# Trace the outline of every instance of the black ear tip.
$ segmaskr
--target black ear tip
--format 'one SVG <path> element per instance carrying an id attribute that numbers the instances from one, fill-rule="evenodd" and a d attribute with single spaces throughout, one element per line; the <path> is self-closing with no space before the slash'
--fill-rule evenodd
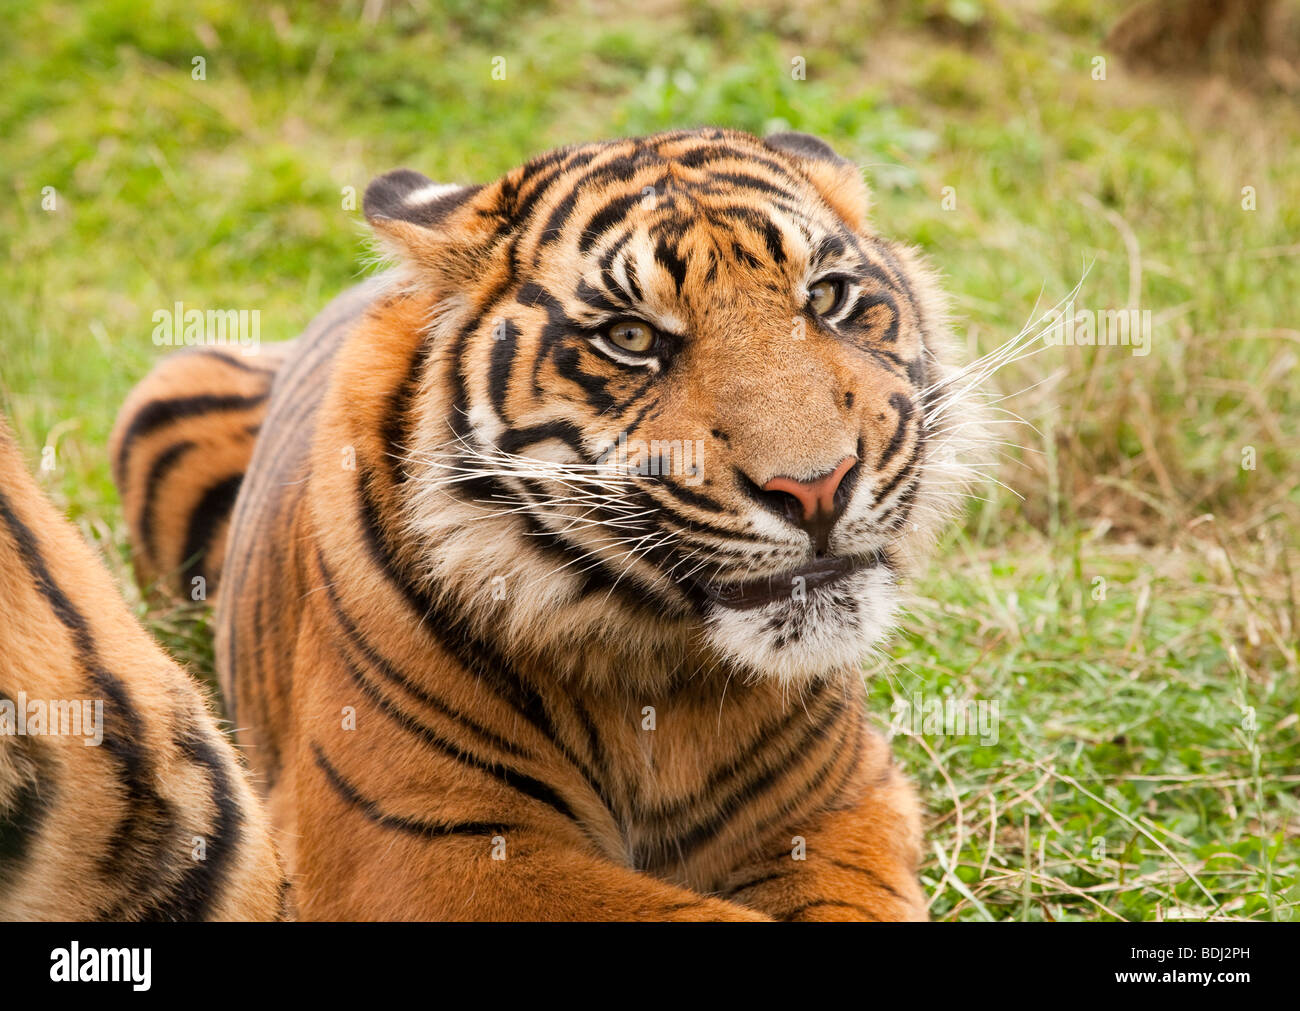
<path id="1" fill-rule="evenodd" d="M 367 188 L 363 201 L 363 209 L 367 220 L 400 220 L 427 227 L 435 227 L 478 192 L 483 187 L 436 183 L 420 173 L 407 169 L 398 169 L 376 178 Z"/>
<path id="2" fill-rule="evenodd" d="M 823 160 L 838 164 L 847 164 L 847 160 L 834 151 L 824 140 L 806 133 L 790 131 L 771 134 L 763 140 L 770 147 L 798 156 Z"/>
<path id="3" fill-rule="evenodd" d="M 366 218 L 402 218 L 400 210 L 406 204 L 408 196 L 424 187 L 435 185 L 432 181 L 420 173 L 409 169 L 396 169 L 376 178 L 368 186 L 363 197 L 363 210 Z"/>

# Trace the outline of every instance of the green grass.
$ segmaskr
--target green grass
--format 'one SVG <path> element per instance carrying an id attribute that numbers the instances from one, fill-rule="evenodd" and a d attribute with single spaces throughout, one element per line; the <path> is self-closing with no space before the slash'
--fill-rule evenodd
<path id="1" fill-rule="evenodd" d="M 921 785 L 932 819 L 927 877 L 937 918 L 1291 918 L 1300 900 L 1300 772 L 1297 565 L 1300 319 L 1300 115 L 1294 96 L 1246 91 L 1221 79 L 1142 79 L 1109 58 L 1104 82 L 1090 74 L 1120 4 L 1059 0 L 1035 5 L 926 1 L 863 14 L 856 4 L 658 2 L 647 14 L 611 16 L 610 5 L 388 2 L 370 25 L 359 2 L 251 6 L 205 2 L 6 3 L 0 57 L 0 160 L 12 190 L 0 204 L 0 401 L 32 458 L 53 445 L 56 467 L 38 477 L 129 583 L 122 522 L 103 451 L 117 405 L 155 359 L 151 313 L 172 303 L 260 309 L 263 340 L 288 338 L 363 269 L 363 227 L 345 192 L 400 164 L 449 181 L 486 180 L 553 144 L 707 122 L 759 131 L 786 127 L 816 132 L 868 168 L 880 230 L 923 246 L 948 280 L 960 337 L 971 355 L 991 349 L 1084 278 L 1081 307 L 1152 309 L 1155 347 L 1147 358 L 1119 349 L 1055 348 L 1005 370 L 991 384 L 1030 425 L 1004 425 L 1005 462 L 942 548 L 900 635 L 868 681 L 884 727 L 896 697 L 997 700 L 999 742 L 930 734 L 895 737 L 901 760 Z M 212 662 L 201 615 L 153 612 L 146 617 L 161 640 L 201 672 Z M 492 79 L 493 57 L 506 58 L 506 80 Z M 1254 187 L 1257 209 L 1242 209 L 1242 187 Z M 44 186 L 58 194 L 55 211 L 41 209 Z M 193 58 L 204 57 L 206 80 L 192 79 Z M 806 81 L 791 77 L 794 58 L 806 61 Z"/>

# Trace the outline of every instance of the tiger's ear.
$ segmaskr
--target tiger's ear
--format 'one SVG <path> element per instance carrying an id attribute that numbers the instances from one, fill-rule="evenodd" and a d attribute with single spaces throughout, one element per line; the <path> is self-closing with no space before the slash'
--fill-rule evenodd
<path id="1" fill-rule="evenodd" d="M 432 275 L 456 284 L 464 279 L 463 272 L 473 267 L 477 258 L 484 255 L 500 217 L 495 205 L 499 202 L 499 186 L 438 184 L 412 169 L 397 169 L 377 178 L 367 186 L 362 206 L 367 220 L 384 250 L 402 262 L 431 271 Z"/>
<path id="2" fill-rule="evenodd" d="M 856 231 L 867 231 L 870 193 L 858 166 L 839 155 L 825 142 L 809 134 L 797 132 L 782 132 L 765 137 L 764 144 L 783 154 L 806 175 L 830 206 Z"/>

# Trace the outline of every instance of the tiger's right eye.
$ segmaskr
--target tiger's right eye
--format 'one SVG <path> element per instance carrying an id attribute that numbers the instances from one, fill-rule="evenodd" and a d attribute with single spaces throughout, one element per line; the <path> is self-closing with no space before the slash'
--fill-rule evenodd
<path id="1" fill-rule="evenodd" d="M 835 279 L 828 278 L 817 281 L 809 287 L 808 307 L 817 315 L 821 316 L 830 312 L 838 306 L 843 289 L 843 283 Z"/>
<path id="2" fill-rule="evenodd" d="M 621 320 L 611 325 L 606 332 L 606 336 L 613 345 L 621 349 L 637 355 L 648 354 L 657 344 L 657 335 L 655 330 L 647 324 L 638 320 Z"/>

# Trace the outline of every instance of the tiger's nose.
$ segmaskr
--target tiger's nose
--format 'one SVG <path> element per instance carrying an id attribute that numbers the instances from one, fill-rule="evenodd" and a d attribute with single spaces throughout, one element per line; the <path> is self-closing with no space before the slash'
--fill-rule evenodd
<path id="1" fill-rule="evenodd" d="M 836 513 L 835 495 L 845 476 L 857 462 L 856 457 L 846 457 L 833 470 L 822 476 L 806 481 L 785 477 L 774 477 L 763 486 L 764 491 L 785 493 L 793 497 L 802 508 L 803 521 L 807 523 L 816 519 L 819 513 L 830 515 Z"/>
<path id="2" fill-rule="evenodd" d="M 763 487 L 763 491 L 789 497 L 799 508 L 801 516 L 790 515 L 811 535 L 818 554 L 827 551 L 830 529 L 843 510 L 844 501 L 837 501 L 837 495 L 846 477 L 858 462 L 857 457 L 849 456 L 828 473 L 809 480 L 802 480 L 781 476 L 769 480 Z"/>

